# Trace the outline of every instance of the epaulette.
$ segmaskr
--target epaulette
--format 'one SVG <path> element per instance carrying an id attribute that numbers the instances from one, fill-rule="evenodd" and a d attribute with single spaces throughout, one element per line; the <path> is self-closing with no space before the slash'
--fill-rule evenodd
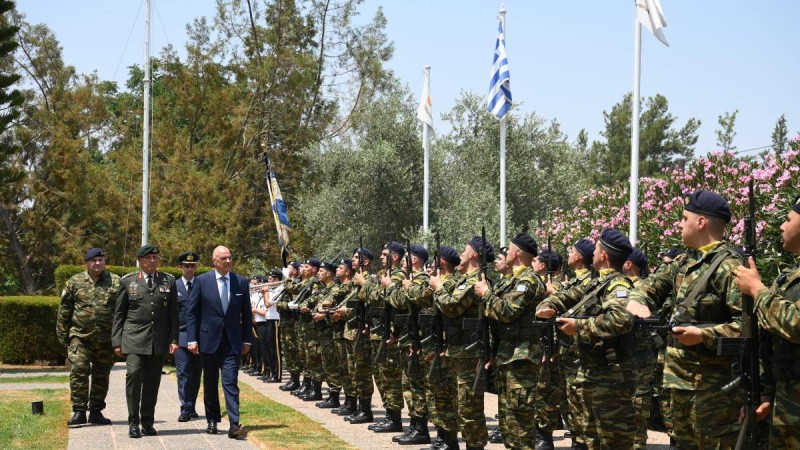
<path id="1" fill-rule="evenodd" d="M 134 271 L 126 274 L 121 277 L 123 280 L 128 278 L 132 276 L 134 276 L 134 277 L 139 273 L 138 271 Z"/>
<path id="2" fill-rule="evenodd" d="M 169 280 L 173 281 L 175 280 L 175 276 L 169 273 L 165 272 L 159 272 L 162 274 L 166 276 Z"/>

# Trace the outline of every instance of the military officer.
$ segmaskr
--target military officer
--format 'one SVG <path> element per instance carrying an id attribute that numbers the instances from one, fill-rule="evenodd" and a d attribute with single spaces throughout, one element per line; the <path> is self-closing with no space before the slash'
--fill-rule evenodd
<path id="1" fill-rule="evenodd" d="M 103 416 L 101 411 L 106 407 L 105 400 L 108 389 L 110 372 L 114 363 L 111 342 L 111 332 L 115 302 L 121 285 L 120 277 L 106 270 L 105 253 L 99 248 L 91 248 L 84 256 L 86 271 L 71 277 L 67 282 L 61 296 L 61 301 L 58 311 L 56 331 L 59 341 L 68 347 L 68 358 L 71 364 L 70 379 L 70 387 L 73 416 L 67 421 L 68 427 L 87 423 L 86 410 L 90 410 L 88 422 L 101 425 L 110 425 L 111 421 Z"/>
<path id="2" fill-rule="evenodd" d="M 194 354 L 188 350 L 187 328 L 189 295 L 195 282 L 195 274 L 200 256 L 194 252 L 185 252 L 178 256 L 177 260 L 178 266 L 182 273 L 182 277 L 176 281 L 179 317 L 179 348 L 175 354 L 176 371 L 178 380 L 178 391 L 181 409 L 178 420 L 180 422 L 185 422 L 198 417 L 195 406 L 200 387 L 202 371 L 202 356 Z"/>
<path id="3" fill-rule="evenodd" d="M 112 343 L 115 353 L 119 356 L 127 355 L 126 394 L 128 409 L 129 437 L 139 439 L 142 435 L 153 436 L 157 434 L 153 426 L 156 402 L 166 352 L 173 354 L 177 351 L 179 330 L 177 293 L 174 276 L 158 271 L 160 252 L 156 245 L 143 245 L 136 254 L 141 270 L 125 275 L 117 298 L 112 335 Z"/>

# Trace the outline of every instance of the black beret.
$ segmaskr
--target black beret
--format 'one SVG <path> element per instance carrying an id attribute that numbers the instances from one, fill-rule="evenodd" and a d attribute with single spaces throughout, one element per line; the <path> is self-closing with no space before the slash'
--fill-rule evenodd
<path id="1" fill-rule="evenodd" d="M 394 241 L 390 241 L 386 246 L 387 249 L 391 252 L 397 253 L 401 256 L 405 255 L 405 250 L 403 246 L 403 245 L 398 242 Z"/>
<path id="2" fill-rule="evenodd" d="M 580 254 L 585 264 L 591 265 L 593 261 L 593 256 L 595 245 L 591 240 L 587 239 L 579 239 L 574 245 L 575 250 Z"/>
<path id="3" fill-rule="evenodd" d="M 476 235 L 467 243 L 471 247 L 480 255 L 482 254 L 484 245 L 485 245 L 487 253 L 486 258 L 487 261 L 494 261 L 495 257 L 493 246 L 488 242 L 484 242 L 481 236 Z"/>
<path id="4" fill-rule="evenodd" d="M 413 255 L 418 257 L 424 262 L 428 261 L 429 255 L 428 250 L 424 247 L 420 245 L 414 244 L 410 244 L 409 252 Z"/>
<path id="5" fill-rule="evenodd" d="M 647 270 L 647 258 L 643 251 L 638 248 L 634 248 L 632 252 L 628 258 L 628 261 L 630 261 L 639 268 L 643 272 Z"/>
<path id="6" fill-rule="evenodd" d="M 792 205 L 792 210 L 799 214 L 800 214 L 800 195 L 798 195 L 794 200 L 793 204 Z"/>
<path id="7" fill-rule="evenodd" d="M 177 259 L 178 264 L 197 264 L 199 260 L 199 255 L 194 252 L 186 252 L 179 255 Z"/>
<path id="8" fill-rule="evenodd" d="M 318 269 L 321 267 L 322 263 L 318 258 L 313 257 L 308 259 L 303 262 L 304 264 L 312 266 Z"/>
<path id="9" fill-rule="evenodd" d="M 506 256 L 508 251 L 508 247 L 503 246 L 497 251 L 497 255 L 495 256 L 499 256 L 501 255 Z"/>
<path id="10" fill-rule="evenodd" d="M 157 246 L 148 244 L 143 246 L 137 251 L 136 256 L 137 257 L 143 257 L 152 254 L 160 254 L 159 248 Z"/>
<path id="11" fill-rule="evenodd" d="M 351 259 L 341 259 L 339 262 L 340 265 L 344 265 L 347 269 L 352 271 L 353 270 L 352 266 L 353 264 L 353 260 Z"/>
<path id="12" fill-rule="evenodd" d="M 372 262 L 374 260 L 374 256 L 372 252 L 367 248 L 362 246 L 361 250 L 361 254 L 365 257 L 364 258 L 368 259 Z M 360 249 L 356 248 L 352 251 L 354 255 L 358 253 L 359 250 Z"/>
<path id="13" fill-rule="evenodd" d="M 269 273 L 269 277 L 270 276 L 277 278 L 278 280 L 282 280 L 283 278 L 283 274 L 281 270 L 278 269 L 274 269 Z"/>
<path id="14" fill-rule="evenodd" d="M 627 259 L 633 251 L 633 248 L 627 236 L 623 233 L 614 229 L 604 229 L 601 233 L 599 240 L 604 246 L 611 250 L 619 252 Z"/>
<path id="15" fill-rule="evenodd" d="M 320 267 L 327 270 L 332 273 L 336 273 L 335 272 L 338 266 L 338 264 L 333 262 L 321 262 L 321 266 Z"/>
<path id="16" fill-rule="evenodd" d="M 671 259 L 675 259 L 678 256 L 685 253 L 683 250 L 677 247 L 673 247 L 664 252 L 663 256 L 667 257 Z"/>
<path id="17" fill-rule="evenodd" d="M 684 199 L 685 204 L 684 209 L 691 212 L 723 219 L 726 223 L 730 222 L 732 215 L 728 202 L 721 196 L 715 192 L 704 190 L 697 191 L 686 195 Z"/>
<path id="18" fill-rule="evenodd" d="M 519 233 L 510 241 L 513 243 L 523 251 L 537 257 L 537 252 L 538 246 L 536 242 L 533 237 L 526 233 Z"/>
<path id="19" fill-rule="evenodd" d="M 301 264 L 300 262 L 292 262 L 288 264 L 290 265 L 299 271 Z"/>
<path id="20" fill-rule="evenodd" d="M 458 266 L 461 261 L 459 253 L 452 247 L 448 246 L 442 246 L 439 250 L 439 254 L 441 258 L 448 263 L 454 266 Z"/>
<path id="21" fill-rule="evenodd" d="M 97 248 L 96 247 L 90 249 L 86 252 L 84 257 L 84 261 L 88 261 L 93 259 L 97 257 L 106 257 L 106 254 L 101 250 L 103 249 Z"/>
<path id="22" fill-rule="evenodd" d="M 562 260 L 561 256 L 557 253 L 549 250 L 543 250 L 539 252 L 537 257 L 546 266 L 548 271 L 555 271 L 559 270 L 562 264 Z"/>

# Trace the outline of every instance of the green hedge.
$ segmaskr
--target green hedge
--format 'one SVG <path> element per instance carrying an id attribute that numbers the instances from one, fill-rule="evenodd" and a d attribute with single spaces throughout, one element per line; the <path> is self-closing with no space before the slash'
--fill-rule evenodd
<path id="1" fill-rule="evenodd" d="M 25 364 L 37 361 L 44 362 L 63 363 L 66 353 L 66 348 L 56 339 L 56 318 L 60 301 L 60 297 L 30 296 L 14 296 L 12 297 L 0 297 L 0 361 L 7 364 Z"/>
<path id="2" fill-rule="evenodd" d="M 56 268 L 55 272 L 56 292 L 60 294 L 67 281 L 74 275 L 86 270 L 85 265 L 61 265 Z M 139 270 L 137 267 L 123 266 L 106 266 L 107 270 L 120 276 Z M 179 268 L 170 266 L 159 267 L 159 271 L 171 274 L 176 277 L 181 277 L 182 274 Z M 200 274 L 214 269 L 210 267 L 199 266 L 195 274 Z"/>

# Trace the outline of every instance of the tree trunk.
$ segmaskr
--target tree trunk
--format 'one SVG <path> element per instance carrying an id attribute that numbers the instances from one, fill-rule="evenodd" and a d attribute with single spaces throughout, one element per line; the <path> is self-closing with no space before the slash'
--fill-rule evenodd
<path id="1" fill-rule="evenodd" d="M 30 259 L 23 248 L 18 238 L 18 229 L 13 219 L 11 212 L 4 207 L 0 206 L 0 218 L 4 224 L 3 231 L 9 242 L 13 256 L 12 258 L 17 268 L 18 274 L 21 280 L 24 293 L 31 294 L 35 294 L 35 283 L 29 265 Z"/>

